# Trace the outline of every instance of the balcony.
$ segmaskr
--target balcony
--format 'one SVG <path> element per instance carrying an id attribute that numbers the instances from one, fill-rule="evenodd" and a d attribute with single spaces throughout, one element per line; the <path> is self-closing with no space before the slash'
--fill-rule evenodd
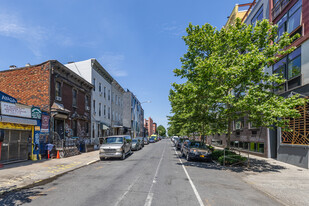
<path id="1" fill-rule="evenodd" d="M 272 19 L 274 20 L 283 10 L 291 0 L 278 0 L 276 1 L 278 2 L 274 1 L 275 5 L 273 6 L 272 13 Z"/>

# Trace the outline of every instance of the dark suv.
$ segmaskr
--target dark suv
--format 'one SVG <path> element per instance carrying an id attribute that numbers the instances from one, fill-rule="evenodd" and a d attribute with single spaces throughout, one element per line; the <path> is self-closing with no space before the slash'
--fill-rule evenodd
<path id="1" fill-rule="evenodd" d="M 188 160 L 186 161 L 194 160 L 198 160 L 211 161 L 211 157 L 212 153 L 210 149 L 205 144 L 200 141 L 186 141 L 182 148 L 182 156 L 183 156 Z"/>

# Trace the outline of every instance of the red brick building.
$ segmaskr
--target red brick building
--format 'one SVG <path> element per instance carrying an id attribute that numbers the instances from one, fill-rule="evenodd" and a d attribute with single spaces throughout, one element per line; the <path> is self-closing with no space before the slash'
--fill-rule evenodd
<path id="1" fill-rule="evenodd" d="M 91 97 L 91 93 L 93 86 L 81 77 L 56 60 L 50 60 L 37 65 L 31 65 L 20 68 L 12 68 L 8 70 L 0 71 L 0 87 L 2 91 L 16 98 L 20 103 L 39 107 L 42 111 L 47 113 L 49 117 L 49 128 L 45 132 L 49 134 L 52 138 L 56 137 L 63 139 L 66 137 L 77 137 L 89 139 L 90 135 L 91 111 L 91 107 L 90 103 Z"/>
<path id="2" fill-rule="evenodd" d="M 144 126 L 148 131 L 148 136 L 152 136 L 150 135 L 154 134 L 155 131 L 153 129 L 153 121 L 151 117 L 149 117 L 148 121 L 146 118 L 144 121 Z"/>

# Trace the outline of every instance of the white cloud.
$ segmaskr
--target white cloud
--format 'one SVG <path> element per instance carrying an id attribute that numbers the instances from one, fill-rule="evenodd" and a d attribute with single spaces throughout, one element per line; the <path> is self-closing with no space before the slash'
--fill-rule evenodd
<path id="1" fill-rule="evenodd" d="M 125 60 L 125 55 L 115 54 L 108 52 L 110 53 L 106 53 L 100 58 L 99 59 L 100 63 L 103 65 L 106 70 L 110 72 L 112 76 L 119 77 L 123 77 L 128 76 L 128 72 L 122 69 L 124 60 Z"/>
<path id="2" fill-rule="evenodd" d="M 162 29 L 161 30 L 162 32 L 170 34 L 176 36 L 183 36 L 185 33 L 185 27 L 181 26 L 182 25 L 178 25 L 174 22 L 170 22 L 172 23 L 166 23 L 161 26 Z"/>
<path id="3" fill-rule="evenodd" d="M 45 28 L 38 26 L 26 25 L 23 21 L 19 19 L 17 15 L 11 14 L 0 13 L 0 35 L 15 38 L 25 43 L 35 56 L 40 57 L 41 55 L 41 48 L 45 39 L 46 39 L 47 33 L 45 29 Z"/>

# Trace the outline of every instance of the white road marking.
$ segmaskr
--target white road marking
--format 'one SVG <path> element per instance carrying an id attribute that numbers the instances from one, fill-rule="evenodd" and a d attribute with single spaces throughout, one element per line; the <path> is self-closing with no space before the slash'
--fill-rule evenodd
<path id="1" fill-rule="evenodd" d="M 203 202 L 195 186 L 188 173 L 184 165 L 183 164 L 182 160 L 180 159 L 176 150 L 176 148 L 174 148 L 175 150 L 175 152 L 182 166 L 189 181 L 193 190 L 198 201 L 200 205 L 200 206 L 204 206 Z"/>
<path id="2" fill-rule="evenodd" d="M 133 182 L 131 185 L 130 184 L 126 191 L 116 203 L 115 206 L 118 206 L 125 197 L 126 196 L 128 192 L 130 192 L 132 188 L 139 179 L 141 177 L 137 177 Z"/>
<path id="3" fill-rule="evenodd" d="M 157 181 L 158 176 L 158 172 L 160 168 L 161 164 L 165 151 L 166 144 L 165 144 L 160 160 L 157 167 L 156 172 L 154 177 L 150 188 L 145 202 L 144 206 L 151 206 L 153 198 L 154 193 L 153 192 L 153 187 L 154 185 Z"/>

